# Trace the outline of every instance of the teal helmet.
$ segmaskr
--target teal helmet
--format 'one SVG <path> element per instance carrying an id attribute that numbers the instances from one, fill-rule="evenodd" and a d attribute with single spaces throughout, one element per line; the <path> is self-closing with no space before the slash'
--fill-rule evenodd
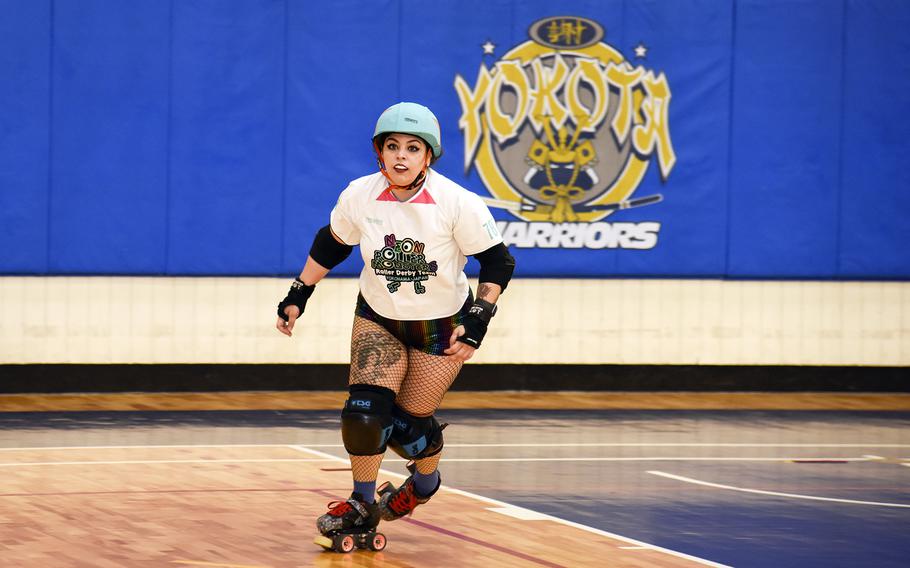
<path id="1" fill-rule="evenodd" d="M 377 122 L 374 133 L 373 138 L 378 150 L 378 136 L 395 132 L 415 135 L 424 140 L 432 151 L 434 160 L 439 158 L 442 154 L 441 135 L 438 121 L 430 109 L 420 104 L 409 102 L 401 102 L 390 107 L 382 113 Z"/>

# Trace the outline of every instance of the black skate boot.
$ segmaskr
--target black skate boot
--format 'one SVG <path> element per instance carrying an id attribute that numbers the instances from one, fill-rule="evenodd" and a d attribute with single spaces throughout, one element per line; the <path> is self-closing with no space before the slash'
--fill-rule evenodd
<path id="1" fill-rule="evenodd" d="M 386 482 L 377 490 L 380 496 L 379 506 L 381 518 L 387 521 L 396 520 L 411 513 L 418 505 L 426 503 L 439 489 L 441 485 L 441 476 L 435 488 L 426 496 L 419 495 L 416 491 L 413 478 L 416 468 L 413 462 L 408 462 L 407 467 L 411 474 L 397 490 L 390 482 Z"/>
<path id="2" fill-rule="evenodd" d="M 379 507 L 377 503 L 366 503 L 359 493 L 354 492 L 346 502 L 334 501 L 330 503 L 328 512 L 317 519 L 317 527 L 321 535 L 316 537 L 314 542 L 327 550 L 332 550 L 345 553 L 350 552 L 355 548 L 368 548 L 374 551 L 384 550 L 386 543 L 386 537 L 381 533 L 375 532 L 380 520 Z"/>

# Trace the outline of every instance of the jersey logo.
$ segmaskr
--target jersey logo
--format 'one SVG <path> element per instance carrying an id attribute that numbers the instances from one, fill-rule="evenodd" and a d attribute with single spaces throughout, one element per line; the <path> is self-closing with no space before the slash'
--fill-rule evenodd
<path id="1" fill-rule="evenodd" d="M 424 254 L 425 244 L 410 238 L 398 240 L 394 234 L 385 235 L 385 245 L 382 249 L 374 251 L 371 267 L 377 276 L 386 278 L 389 293 L 395 293 L 400 287 L 402 283 L 412 282 L 416 293 L 423 294 L 426 290 L 422 283 L 437 275 L 438 264 L 435 260 L 428 263 Z"/>

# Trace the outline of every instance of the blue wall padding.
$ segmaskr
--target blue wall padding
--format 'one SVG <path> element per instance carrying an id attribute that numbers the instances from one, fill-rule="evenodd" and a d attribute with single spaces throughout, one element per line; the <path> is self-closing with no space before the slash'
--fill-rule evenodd
<path id="1" fill-rule="evenodd" d="M 50 137 L 49 133 L 50 65 L 50 3 L 31 0 L 15 0 L 4 4 L 3 10 L 17 17 L 0 17 L 0 273 L 47 273 L 48 198 Z"/>
<path id="2" fill-rule="evenodd" d="M 900 0 L 871 0 L 847 3 L 846 53 L 844 91 L 844 135 L 842 185 L 838 231 L 840 247 L 839 276 L 861 278 L 869 274 L 906 278 L 910 272 L 910 139 L 910 13 L 907 3 Z"/>
<path id="3" fill-rule="evenodd" d="M 484 197 L 492 196 L 474 165 L 466 170 L 460 104 L 454 85 L 456 75 L 474 86 L 481 64 L 491 69 L 507 51 L 528 40 L 529 26 L 546 17 L 566 15 L 588 18 L 603 27 L 605 41 L 631 64 L 665 74 L 672 93 L 668 122 L 677 161 L 669 176 L 661 176 L 654 158 L 632 197 L 662 194 L 661 203 L 615 212 L 602 221 L 613 225 L 658 222 L 658 245 L 646 250 L 512 247 L 520 276 L 910 279 L 910 75 L 910 2 L 899 0 L 611 0 L 560 1 L 478 0 L 429 3 L 419 0 L 296 2 L 289 0 L 83 0 L 9 0 L 0 11 L 0 274 L 288 275 L 300 271 L 316 230 L 328 222 L 329 213 L 346 182 L 376 170 L 369 140 L 378 114 L 402 98 L 430 105 L 440 119 L 445 154 L 436 169 Z M 357 252 L 333 273 L 355 275 L 362 265 Z M 520 221 L 504 209 L 493 209 L 497 221 Z M 480 49 L 487 40 L 496 46 L 491 56 Z M 648 48 L 643 58 L 634 51 L 640 43 Z"/>
<path id="4" fill-rule="evenodd" d="M 733 76 L 732 157 L 730 177 L 729 257 L 728 274 L 735 276 L 777 275 L 787 277 L 836 277 L 836 230 L 838 222 L 840 139 L 842 116 L 843 3 L 839 2 L 797 2 L 782 0 L 752 0 L 737 2 Z"/>
<path id="5" fill-rule="evenodd" d="M 662 193 L 666 199 L 660 206 L 667 214 L 657 216 L 653 210 L 628 211 L 628 220 L 661 220 L 660 245 L 648 251 L 615 250 L 618 261 L 617 272 L 623 275 L 686 274 L 706 276 L 725 275 L 726 265 L 728 128 L 730 117 L 730 78 L 733 6 L 727 2 L 666 2 L 653 0 L 645 2 L 626 2 L 622 28 L 625 40 L 621 45 L 627 50 L 641 41 L 647 42 L 650 54 L 658 52 L 667 60 L 658 67 L 666 70 L 672 91 L 671 126 L 678 162 L 665 184 L 660 184 L 658 170 L 651 166 L 641 188 L 634 196 Z M 672 116 L 700 115 L 698 120 L 673 122 Z M 608 220 L 620 220 L 619 215 L 613 215 Z M 682 140 L 699 143 L 676 142 L 677 136 Z"/>
<path id="6" fill-rule="evenodd" d="M 168 219 L 168 272 L 183 274 L 261 274 L 275 271 L 281 258 L 281 200 L 283 182 L 285 79 L 285 4 L 269 0 L 226 3 L 216 0 L 201 2 L 175 2 L 173 18 L 171 133 L 171 174 Z"/>
<path id="7" fill-rule="evenodd" d="M 51 126 L 50 242 L 49 271 L 53 273 L 156 273 L 164 270 L 167 219 L 168 59 L 169 5 L 152 1 L 126 3 L 116 0 L 91 0 L 82 2 L 60 2 L 54 3 Z"/>
<path id="8" fill-rule="evenodd" d="M 286 124 L 287 154 L 285 185 L 282 206 L 273 211 L 276 234 L 282 237 L 280 271 L 297 273 L 305 262 L 316 231 L 329 222 L 329 214 L 339 194 L 349 181 L 375 171 L 376 161 L 370 143 L 376 118 L 383 110 L 398 100 L 398 30 L 399 14 L 396 2 L 391 0 L 368 2 L 346 1 L 330 3 L 308 2 L 289 2 L 288 28 L 295 31 L 288 35 L 287 96 Z M 363 265 L 356 250 L 347 261 L 335 268 L 335 274 L 356 274 Z M 352 28 L 360 33 L 339 33 Z"/>

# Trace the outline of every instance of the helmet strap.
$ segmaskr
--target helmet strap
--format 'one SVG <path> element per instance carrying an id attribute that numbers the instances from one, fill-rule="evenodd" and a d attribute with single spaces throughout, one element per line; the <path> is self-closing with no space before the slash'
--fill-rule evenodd
<path id="1" fill-rule="evenodd" d="M 429 166 L 432 149 L 427 148 L 427 158 L 421 171 L 409 185 L 405 186 L 394 184 L 388 172 L 378 143 L 374 140 L 374 149 L 377 155 L 377 160 L 380 171 L 389 183 L 389 190 L 400 190 L 409 191 L 420 187 L 425 180 Z"/>

